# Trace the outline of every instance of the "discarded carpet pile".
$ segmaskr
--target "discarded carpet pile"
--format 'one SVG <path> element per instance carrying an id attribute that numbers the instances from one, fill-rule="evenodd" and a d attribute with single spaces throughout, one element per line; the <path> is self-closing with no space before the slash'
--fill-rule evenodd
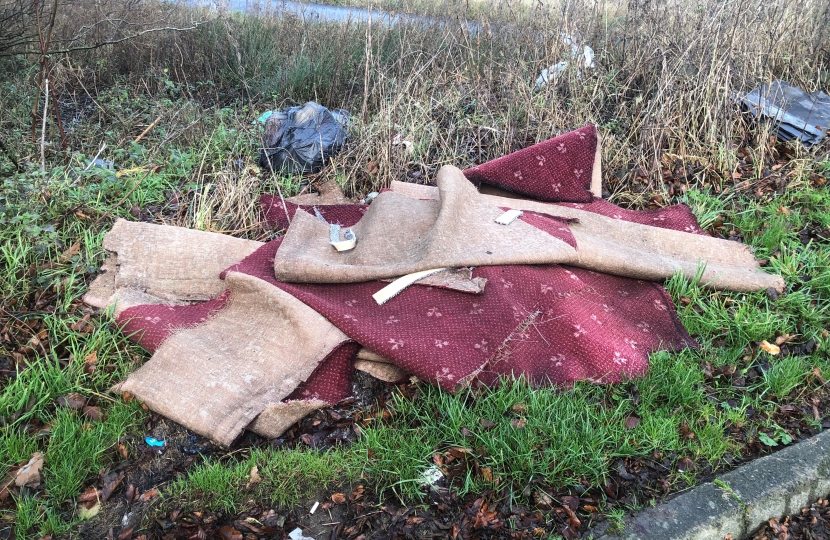
<path id="1" fill-rule="evenodd" d="M 307 413 L 350 396 L 352 370 L 356 367 L 390 382 L 412 375 L 453 392 L 466 386 L 496 384 L 502 377 L 522 375 L 535 384 L 566 385 L 581 379 L 609 383 L 647 372 L 649 352 L 697 346 L 676 317 L 675 308 L 659 281 L 681 272 L 718 288 L 740 291 L 783 289 L 782 278 L 761 272 L 747 246 L 712 238 L 700 230 L 688 206 L 675 206 L 648 212 L 626 211 L 595 197 L 599 192 L 599 145 L 595 128 L 589 126 L 469 170 L 443 167 L 433 187 L 395 182 L 369 205 L 345 204 L 341 194 L 286 202 L 265 195 L 261 202 L 267 220 L 287 231 L 283 237 L 264 244 L 218 234 L 119 220 L 103 242 L 109 258 L 84 300 L 97 307 L 113 305 L 119 324 L 154 356 L 119 385 L 156 411 L 221 444 L 229 445 L 246 429 L 274 438 Z M 391 279 L 430 270 L 428 277 L 385 296 L 382 306 L 373 298 Z M 510 190 L 509 196 L 480 193 L 473 183 Z M 334 248 L 353 233 L 353 247 L 342 252 Z M 546 201 L 513 198 L 518 194 Z"/>

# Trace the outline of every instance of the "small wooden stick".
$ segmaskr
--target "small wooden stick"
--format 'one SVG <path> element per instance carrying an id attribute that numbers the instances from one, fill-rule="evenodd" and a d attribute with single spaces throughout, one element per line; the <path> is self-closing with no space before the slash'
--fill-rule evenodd
<path id="1" fill-rule="evenodd" d="M 159 116 L 138 136 L 134 139 L 134 143 L 138 142 L 151 130 L 158 124 L 162 117 L 163 116 Z"/>
<path id="2" fill-rule="evenodd" d="M 45 173 L 45 137 L 46 123 L 48 114 L 49 94 L 49 79 L 45 79 L 44 102 L 44 108 L 42 125 L 41 148 L 41 171 Z"/>

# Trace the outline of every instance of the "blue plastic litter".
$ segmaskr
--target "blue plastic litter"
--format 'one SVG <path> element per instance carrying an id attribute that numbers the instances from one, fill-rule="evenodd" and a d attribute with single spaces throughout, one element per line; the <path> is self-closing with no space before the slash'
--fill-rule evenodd
<path id="1" fill-rule="evenodd" d="M 104 160 L 99 158 L 95 158 L 97 159 L 87 161 L 88 167 L 94 167 L 101 168 L 109 170 L 114 170 L 114 162 L 109 160 Z"/>
<path id="2" fill-rule="evenodd" d="M 270 110 L 265 112 L 254 122 L 256 123 L 260 123 L 264 124 L 273 113 L 275 111 L 271 110 Z"/>
<path id="3" fill-rule="evenodd" d="M 159 440 L 153 437 L 147 436 L 145 439 L 146 444 L 152 447 L 162 447 L 166 444 L 164 440 Z"/>

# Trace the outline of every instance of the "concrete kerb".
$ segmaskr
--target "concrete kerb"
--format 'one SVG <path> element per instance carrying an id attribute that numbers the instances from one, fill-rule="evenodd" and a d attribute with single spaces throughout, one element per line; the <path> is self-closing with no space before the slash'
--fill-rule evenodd
<path id="1" fill-rule="evenodd" d="M 713 482 L 701 485 L 662 504 L 639 512 L 624 519 L 621 530 L 610 531 L 611 524 L 605 523 L 587 532 L 584 538 L 599 540 L 722 540 L 729 534 L 736 540 L 745 538 L 767 520 L 796 513 L 820 497 L 830 495 L 830 430 L 768 456 L 762 457 L 721 476 Z"/>

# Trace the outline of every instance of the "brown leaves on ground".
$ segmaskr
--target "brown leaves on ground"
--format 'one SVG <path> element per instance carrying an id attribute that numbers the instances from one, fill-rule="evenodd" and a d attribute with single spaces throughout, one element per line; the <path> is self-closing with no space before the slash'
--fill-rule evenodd
<path id="1" fill-rule="evenodd" d="M 751 536 L 751 540 L 808 540 L 826 538 L 830 537 L 830 502 L 826 499 L 819 499 L 808 508 L 803 508 L 796 514 L 779 519 L 771 519 L 763 525 Z"/>
<path id="2" fill-rule="evenodd" d="M 42 481 L 41 473 L 44 463 L 44 455 L 40 452 L 35 452 L 31 457 L 29 461 L 14 467 L 8 471 L 5 477 L 0 480 L 0 501 L 7 499 L 14 490 L 19 490 L 25 488 L 30 489 L 34 489 L 39 487 Z"/>
<path id="3" fill-rule="evenodd" d="M 95 406 L 85 406 L 82 410 L 82 414 L 89 420 L 95 422 L 102 420 L 102 413 L 99 407 Z"/>
<path id="4" fill-rule="evenodd" d="M 496 426 L 495 422 L 492 421 L 488 419 L 483 418 L 478 421 L 480 425 L 483 430 L 488 431 L 492 429 Z"/>
<path id="5" fill-rule="evenodd" d="M 640 422 L 641 422 L 640 418 L 634 415 L 631 415 L 626 418 L 625 425 L 626 430 L 632 430 L 639 426 Z"/>
<path id="6" fill-rule="evenodd" d="M 58 397 L 55 402 L 58 407 L 65 407 L 74 410 L 81 410 L 86 405 L 87 401 L 84 396 L 76 392 L 72 392 L 63 396 Z"/>
<path id="7" fill-rule="evenodd" d="M 153 488 L 143 493 L 139 498 L 139 501 L 143 502 L 147 502 L 159 496 L 159 492 L 157 488 Z"/>
<path id="8" fill-rule="evenodd" d="M 58 259 L 62 264 L 71 260 L 73 256 L 77 255 L 80 251 L 81 244 L 80 241 L 77 241 L 74 243 L 61 253 Z"/>
<path id="9" fill-rule="evenodd" d="M 780 352 L 780 348 L 778 345 L 772 344 L 765 340 L 763 340 L 759 345 L 759 347 L 768 353 L 772 355 L 778 355 Z"/>
<path id="10" fill-rule="evenodd" d="M 511 408 L 511 410 L 515 413 L 519 415 L 523 415 L 527 413 L 528 409 L 527 405 L 524 403 L 519 402 L 519 403 L 514 404 Z"/>
<path id="11" fill-rule="evenodd" d="M 677 462 L 677 471 L 681 473 L 691 471 L 695 471 L 697 467 L 695 463 L 691 459 L 687 457 L 682 457 Z"/>
<path id="12" fill-rule="evenodd" d="M 246 489 L 249 489 L 254 486 L 260 483 L 262 480 L 258 472 L 258 466 L 253 466 L 250 471 L 249 480 L 246 484 Z"/>
<path id="13" fill-rule="evenodd" d="M 221 526 L 218 532 L 219 537 L 223 540 L 243 540 L 243 535 L 240 531 L 233 527 L 229 525 Z"/>
<path id="14" fill-rule="evenodd" d="M 363 485 L 359 485 L 354 488 L 349 496 L 349 499 L 352 503 L 363 499 L 366 490 Z"/>
<path id="15" fill-rule="evenodd" d="M 97 366 L 98 360 L 97 351 L 93 351 L 84 358 L 84 373 L 88 375 L 92 374 L 95 370 Z"/>
<path id="16" fill-rule="evenodd" d="M 581 527 L 581 522 L 575 512 L 579 506 L 579 499 L 576 497 L 567 496 L 569 497 L 562 497 L 563 505 L 557 509 L 557 513 L 562 512 L 565 514 L 566 518 L 567 527 L 561 531 L 564 538 L 569 539 L 579 538 L 580 534 L 579 531 Z"/>
<path id="17" fill-rule="evenodd" d="M 79 505 L 79 516 L 83 519 L 89 519 L 99 512 L 102 504 L 106 502 L 113 494 L 125 478 L 125 472 L 102 474 L 101 479 L 102 487 L 99 489 L 93 486 L 89 487 L 85 490 L 77 497 L 76 501 Z"/>
<path id="18" fill-rule="evenodd" d="M 43 454 L 39 452 L 35 452 L 27 464 L 26 464 L 18 470 L 15 476 L 15 485 L 18 487 L 28 486 L 29 487 L 38 487 L 42 481 L 41 473 L 44 463 L 44 458 Z"/>

